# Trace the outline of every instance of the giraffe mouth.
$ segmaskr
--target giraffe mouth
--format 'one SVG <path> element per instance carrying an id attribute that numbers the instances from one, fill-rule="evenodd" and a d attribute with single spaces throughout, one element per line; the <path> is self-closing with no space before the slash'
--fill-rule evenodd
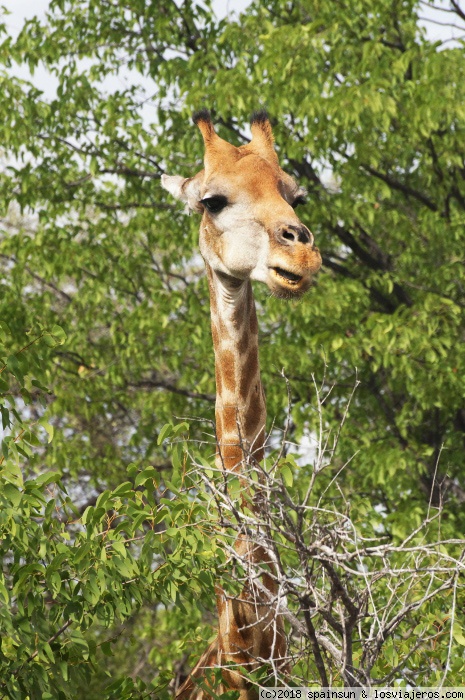
<path id="1" fill-rule="evenodd" d="M 273 267 L 272 269 L 275 274 L 279 277 L 286 281 L 286 283 L 293 285 L 298 285 L 302 281 L 303 277 L 295 274 L 289 271 L 279 267 Z"/>

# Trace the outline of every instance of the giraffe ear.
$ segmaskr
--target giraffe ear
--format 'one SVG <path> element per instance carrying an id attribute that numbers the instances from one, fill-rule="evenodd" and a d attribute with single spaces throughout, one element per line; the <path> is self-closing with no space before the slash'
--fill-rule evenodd
<path id="1" fill-rule="evenodd" d="M 165 189 L 176 199 L 180 200 L 186 204 L 186 213 L 193 211 L 202 212 L 203 208 L 200 202 L 200 187 L 201 179 L 198 175 L 203 175 L 203 171 L 192 178 L 184 178 L 181 176 L 170 176 L 165 174 L 161 176 L 161 186 Z"/>
<path id="2" fill-rule="evenodd" d="M 252 139 L 248 147 L 262 157 L 273 164 L 278 163 L 277 155 L 274 149 L 274 141 L 271 124 L 266 111 L 262 110 L 253 114 L 251 118 L 251 125 Z"/>

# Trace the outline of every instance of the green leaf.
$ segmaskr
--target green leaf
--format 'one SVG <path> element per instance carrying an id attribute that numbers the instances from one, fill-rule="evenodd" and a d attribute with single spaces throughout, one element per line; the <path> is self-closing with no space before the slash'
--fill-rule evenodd
<path id="1" fill-rule="evenodd" d="M 9 483 L 5 483 L 1 489 L 10 502 L 16 507 L 19 507 L 22 497 L 22 493 L 13 484 Z"/>
<path id="2" fill-rule="evenodd" d="M 173 431 L 173 427 L 172 424 L 166 423 L 161 429 L 158 436 L 157 443 L 159 446 L 163 443 L 165 439 L 171 435 Z"/>
<path id="3" fill-rule="evenodd" d="M 40 423 L 47 433 L 48 437 L 48 443 L 50 443 L 53 439 L 54 431 L 54 427 L 44 419 L 40 419 Z"/>
<path id="4" fill-rule="evenodd" d="M 0 409 L 2 420 L 2 425 L 3 429 L 9 428 L 11 424 L 10 419 L 10 415 L 8 410 L 5 406 L 1 405 L 0 404 Z"/>
<path id="5" fill-rule="evenodd" d="M 290 465 L 286 461 L 280 465 L 280 473 L 286 486 L 289 488 L 292 487 L 294 479 L 292 470 Z"/>
<path id="6" fill-rule="evenodd" d="M 456 642 L 462 646 L 465 646 L 465 637 L 462 630 L 461 626 L 457 623 L 454 623 L 453 628 L 453 637 Z"/>
<path id="7" fill-rule="evenodd" d="M 145 484 L 149 480 L 156 480 L 158 476 L 157 470 L 153 467 L 148 467 L 138 474 L 135 479 L 135 486 L 136 488 L 142 484 Z"/>
<path id="8" fill-rule="evenodd" d="M 113 490 L 112 495 L 115 496 L 122 496 L 127 494 L 131 492 L 133 487 L 132 486 L 131 482 L 123 482 L 123 483 L 119 485 L 116 489 Z"/>
<path id="9" fill-rule="evenodd" d="M 35 478 L 35 482 L 36 486 L 42 487 L 51 483 L 58 483 L 61 479 L 63 475 L 59 472 L 47 472 Z"/>
<path id="10" fill-rule="evenodd" d="M 60 326 L 55 324 L 52 328 L 51 333 L 57 344 L 60 345 L 64 344 L 66 342 L 67 338 L 65 331 Z"/>

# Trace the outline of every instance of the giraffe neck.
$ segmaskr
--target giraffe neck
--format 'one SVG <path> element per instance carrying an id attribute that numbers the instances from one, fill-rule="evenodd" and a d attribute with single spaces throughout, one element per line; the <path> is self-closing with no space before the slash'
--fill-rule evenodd
<path id="1" fill-rule="evenodd" d="M 215 356 L 216 396 L 216 428 L 218 444 L 217 465 L 231 471 L 240 471 L 242 463 L 249 456 L 258 461 L 263 458 L 264 452 L 266 410 L 264 394 L 260 376 L 258 345 L 258 326 L 255 305 L 250 281 L 242 281 L 216 274 L 207 263 L 207 270 L 210 292 L 212 333 Z"/>

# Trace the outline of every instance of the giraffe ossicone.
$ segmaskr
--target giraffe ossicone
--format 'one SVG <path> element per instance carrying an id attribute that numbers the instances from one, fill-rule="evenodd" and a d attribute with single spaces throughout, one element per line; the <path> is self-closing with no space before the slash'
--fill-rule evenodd
<path id="1" fill-rule="evenodd" d="M 201 213 L 200 249 L 205 262 L 210 292 L 212 338 L 215 351 L 217 463 L 220 469 L 242 473 L 250 462 L 259 462 L 264 456 L 266 411 L 265 398 L 260 376 L 258 345 L 258 326 L 251 280 L 263 281 L 274 295 L 284 298 L 299 298 L 309 289 L 313 276 L 321 267 L 321 258 L 310 231 L 298 218 L 294 208 L 304 199 L 305 192 L 279 165 L 270 122 L 265 112 L 256 112 L 251 119 L 252 141 L 238 148 L 216 135 L 209 112 L 204 110 L 194 115 L 194 121 L 200 129 L 205 146 L 204 169 L 191 178 L 162 175 L 162 186 L 185 204 L 188 210 Z M 220 587 L 216 591 L 219 622 L 218 636 L 202 657 L 175 696 L 180 700 L 200 700 L 211 696 L 194 681 L 204 677 L 207 667 L 222 667 L 223 689 L 238 689 L 240 700 L 251 700 L 256 697 L 256 689 L 237 668 L 241 667 L 251 671 L 266 663 L 276 672 L 287 667 L 287 651 L 274 558 L 261 539 L 240 531 L 235 544 L 236 556 L 252 570 L 262 566 L 259 584 L 252 573 L 239 598 L 229 598 Z M 260 505 L 256 501 L 255 508 L 259 514 Z"/>

